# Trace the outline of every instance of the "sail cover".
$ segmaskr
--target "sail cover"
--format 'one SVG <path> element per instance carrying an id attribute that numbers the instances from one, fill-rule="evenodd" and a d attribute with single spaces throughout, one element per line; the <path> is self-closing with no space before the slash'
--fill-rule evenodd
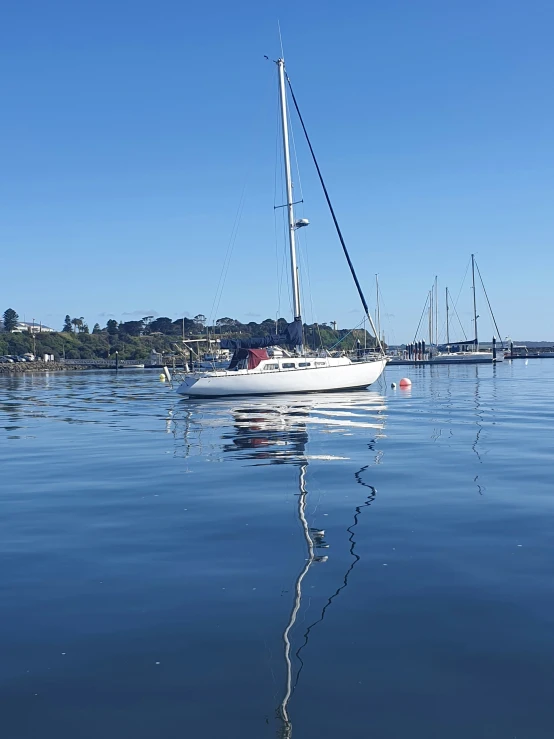
<path id="1" fill-rule="evenodd" d="M 248 352 L 248 369 L 255 369 L 260 363 L 260 362 L 269 358 L 266 349 L 249 349 Z"/>
<path id="2" fill-rule="evenodd" d="M 240 348 L 234 352 L 228 370 L 235 370 L 240 362 L 247 359 L 247 367 L 249 370 L 254 369 L 259 365 L 261 361 L 268 359 L 268 352 L 264 349 L 250 349 Z"/>
<path id="3" fill-rule="evenodd" d="M 286 344 L 290 346 L 300 346 L 302 343 L 302 324 L 301 319 L 295 319 L 293 322 L 288 324 L 283 334 L 270 334 L 259 337 L 253 337 L 246 339 L 222 339 L 220 343 L 221 348 L 230 350 L 235 352 L 241 349 L 263 349 L 272 346 L 282 344 Z"/>
<path id="4" fill-rule="evenodd" d="M 439 346 L 439 349 L 443 349 L 447 347 L 448 346 L 459 345 L 457 346 L 464 345 L 477 345 L 477 339 L 471 339 L 473 340 L 454 341 L 450 341 L 448 345 L 444 344 L 446 345 Z"/>

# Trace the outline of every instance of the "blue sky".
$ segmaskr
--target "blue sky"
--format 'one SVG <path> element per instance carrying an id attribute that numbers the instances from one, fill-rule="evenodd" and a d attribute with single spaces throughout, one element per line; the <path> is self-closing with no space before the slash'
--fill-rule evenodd
<path id="1" fill-rule="evenodd" d="M 379 272 L 386 338 L 392 342 L 412 339 L 427 292 L 437 273 L 441 295 L 446 284 L 457 297 L 471 251 L 476 254 L 502 333 L 521 339 L 554 339 L 551 321 L 553 302 L 554 101 L 552 91 L 554 4 L 544 1 L 439 0 L 359 2 L 232 3 L 64 1 L 39 2 L 4 0 L 0 30 L 0 99 L 0 197 L 1 311 L 12 306 L 23 317 L 59 327 L 66 312 L 103 325 L 110 316 L 122 321 L 149 314 L 231 316 L 245 321 L 290 314 L 288 284 L 282 277 L 282 211 L 274 212 L 275 195 L 277 114 L 275 68 L 262 55 L 279 56 L 277 20 L 281 23 L 288 70 L 359 276 L 374 305 L 374 275 Z M 301 237 L 305 319 L 354 326 L 362 319 L 362 312 L 298 126 L 295 133 L 302 188 L 296 176 L 295 193 L 305 197 L 298 214 L 312 221 Z M 466 280 L 457 308 L 470 333 L 471 294 Z M 220 302 L 213 303 L 229 243 L 234 245 Z M 481 335 L 493 334 L 482 302 Z"/>

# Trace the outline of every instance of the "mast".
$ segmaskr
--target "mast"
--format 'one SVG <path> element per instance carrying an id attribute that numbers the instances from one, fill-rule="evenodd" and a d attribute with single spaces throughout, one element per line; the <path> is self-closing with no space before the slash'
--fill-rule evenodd
<path id="1" fill-rule="evenodd" d="M 448 293 L 448 287 L 446 287 L 446 343 L 448 347 L 449 345 L 449 314 Z"/>
<path id="2" fill-rule="evenodd" d="M 438 348 L 439 342 L 439 287 L 438 278 L 435 274 L 435 343 Z"/>
<path id="3" fill-rule="evenodd" d="M 379 341 L 381 341 L 381 334 L 380 311 L 379 288 L 378 278 L 378 274 L 375 275 L 376 281 L 376 301 L 377 299 L 376 307 L 377 333 Z"/>
<path id="4" fill-rule="evenodd" d="M 474 254 L 471 254 L 472 268 L 472 278 L 473 300 L 474 317 L 475 333 L 475 351 L 478 351 L 479 344 L 478 343 L 477 318 L 476 298 L 475 277 L 475 265 Z"/>
<path id="5" fill-rule="evenodd" d="M 429 346 L 430 350 L 433 342 L 433 292 L 431 289 L 429 292 L 429 298 L 428 321 Z"/>
<path id="6" fill-rule="evenodd" d="M 289 224 L 289 238 L 291 269 L 293 303 L 294 319 L 300 319 L 301 315 L 299 282 L 295 240 L 295 226 L 290 158 L 288 128 L 286 95 L 285 80 L 285 64 L 283 58 L 277 60 L 279 84 L 280 102 L 283 142 L 283 147 L 286 187 L 288 220 Z"/>

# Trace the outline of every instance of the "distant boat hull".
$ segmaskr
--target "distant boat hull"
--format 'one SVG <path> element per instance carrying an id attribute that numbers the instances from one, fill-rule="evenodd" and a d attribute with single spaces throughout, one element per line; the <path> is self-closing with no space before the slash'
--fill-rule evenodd
<path id="1" fill-rule="evenodd" d="M 436 355 L 432 359 L 432 363 L 453 363 L 457 364 L 462 363 L 493 363 L 493 352 L 461 352 L 459 353 L 444 353 Z M 496 360 L 502 361 L 503 357 L 501 351 L 497 355 Z"/>
<path id="2" fill-rule="evenodd" d="M 346 358 L 328 358 L 325 366 L 290 369 L 283 369 L 278 361 L 279 369 L 269 371 L 264 369 L 228 371 L 218 371 L 186 375 L 178 390 L 179 394 L 200 397 L 211 397 L 255 395 L 286 394 L 304 392 L 320 392 L 364 388 L 374 383 L 381 375 L 386 365 L 386 359 L 364 362 L 352 362 Z M 315 362 L 315 358 L 305 358 L 306 361 Z"/>
<path id="3" fill-rule="evenodd" d="M 215 361 L 203 360 L 195 364 L 200 370 L 213 370 L 222 369 L 229 364 L 229 360 L 219 360 Z"/>

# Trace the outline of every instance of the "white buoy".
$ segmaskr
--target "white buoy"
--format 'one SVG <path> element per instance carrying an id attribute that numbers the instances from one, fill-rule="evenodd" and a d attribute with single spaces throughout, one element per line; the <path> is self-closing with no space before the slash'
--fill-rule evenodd
<path id="1" fill-rule="evenodd" d="M 164 375 L 163 373 L 159 375 L 159 379 L 161 382 L 165 382 L 166 379 L 165 374 Z"/>
<path id="2" fill-rule="evenodd" d="M 396 383 L 392 382 L 394 383 L 391 383 L 391 387 L 392 389 L 396 388 Z"/>

